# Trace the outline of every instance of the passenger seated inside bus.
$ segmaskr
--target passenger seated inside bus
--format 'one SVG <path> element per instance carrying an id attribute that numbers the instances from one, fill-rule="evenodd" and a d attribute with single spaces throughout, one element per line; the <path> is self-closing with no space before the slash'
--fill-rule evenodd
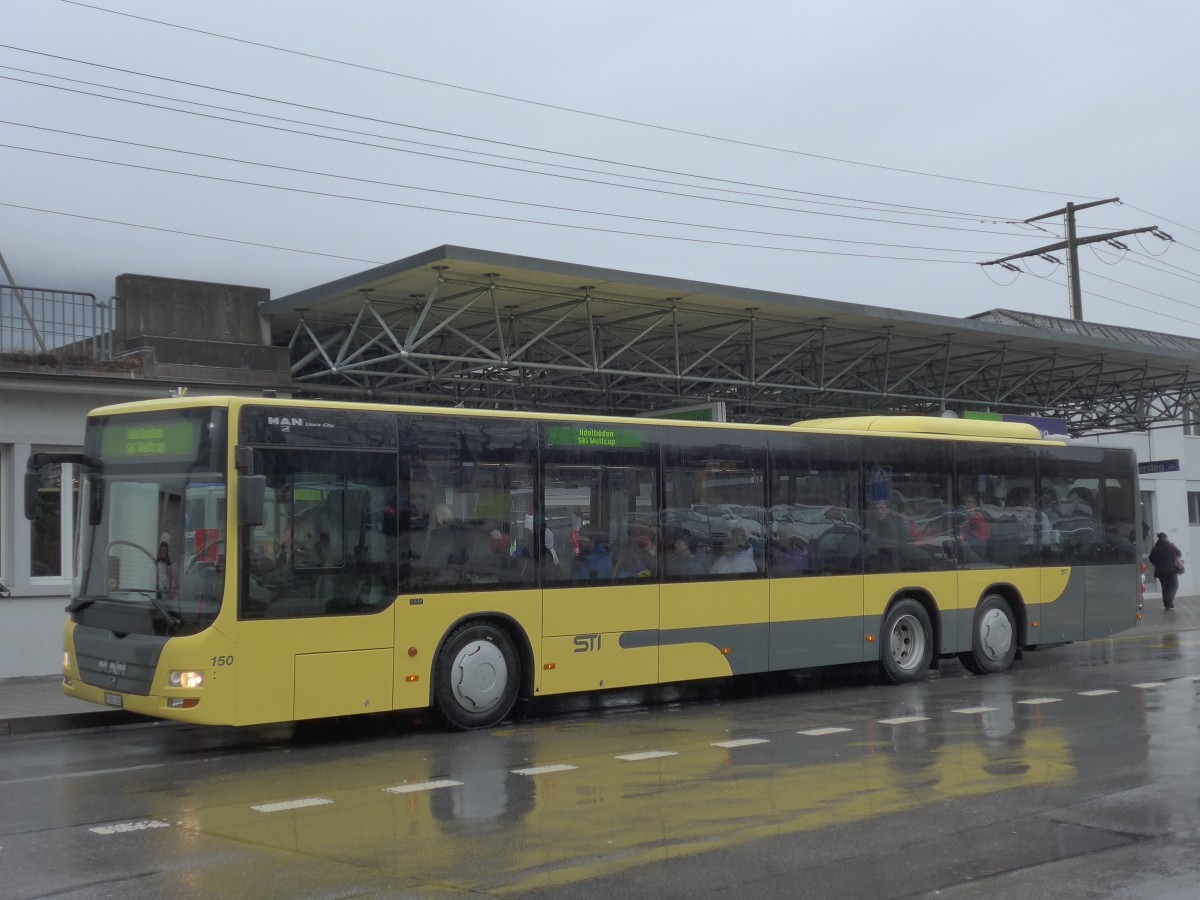
<path id="1" fill-rule="evenodd" d="M 748 535 L 744 528 L 738 526 L 731 529 L 729 544 L 724 553 L 714 561 L 710 570 L 710 574 L 751 574 L 759 571 Z"/>
<path id="2" fill-rule="evenodd" d="M 657 570 L 657 551 L 652 536 L 647 530 L 630 536 L 625 546 L 621 551 L 615 563 L 615 577 L 619 579 L 638 578 L 653 578 Z"/>
<path id="3" fill-rule="evenodd" d="M 893 501 L 875 500 L 867 511 L 864 549 L 866 570 L 875 572 L 920 571 L 931 569 L 933 563 L 933 557 L 928 547 L 914 542 L 913 533 L 910 523 L 893 505 Z M 895 502 L 898 507 L 903 501 L 896 498 Z"/>
<path id="4" fill-rule="evenodd" d="M 670 577 L 681 578 L 694 578 L 706 575 L 708 555 L 702 543 L 693 535 L 686 535 L 676 528 L 666 534 L 663 544 L 666 574 Z"/>
<path id="5" fill-rule="evenodd" d="M 608 580 L 612 574 L 614 561 L 602 534 L 590 528 L 585 528 L 578 533 L 579 548 L 572 565 L 572 579 L 578 581 L 591 581 Z"/>
<path id="6" fill-rule="evenodd" d="M 445 581 L 458 580 L 460 576 L 455 570 L 467 565 L 470 555 L 468 546 L 469 538 L 469 528 L 455 519 L 448 504 L 437 504 L 431 509 L 423 547 L 420 556 L 420 565 L 432 573 L 435 581 L 440 577 Z"/>
<path id="7" fill-rule="evenodd" d="M 987 557 L 990 534 L 989 524 L 980 506 L 976 494 L 966 493 L 963 497 L 963 505 L 959 511 L 959 521 L 958 532 L 960 551 L 960 562 L 968 564 L 983 562 Z"/>
<path id="8" fill-rule="evenodd" d="M 771 553 L 771 574 L 776 575 L 786 575 L 806 572 L 810 565 L 810 556 L 807 543 L 801 537 L 797 536 L 785 542 L 777 541 L 772 544 Z"/>

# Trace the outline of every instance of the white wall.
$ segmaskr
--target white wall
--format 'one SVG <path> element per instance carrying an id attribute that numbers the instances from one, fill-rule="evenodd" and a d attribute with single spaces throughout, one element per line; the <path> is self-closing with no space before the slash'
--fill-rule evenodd
<path id="1" fill-rule="evenodd" d="M 32 578 L 30 572 L 30 527 L 23 514 L 23 476 L 30 447 L 80 449 L 86 413 L 95 407 L 121 401 L 163 395 L 162 389 L 140 385 L 105 387 L 59 376 L 43 381 L 0 380 L 0 580 L 11 590 L 10 598 L 0 598 L 0 678 L 56 674 L 61 672 L 61 637 L 70 588 L 70 578 Z"/>
<path id="2" fill-rule="evenodd" d="M 1179 596 L 1197 594 L 1195 566 L 1191 565 L 1200 549 L 1200 527 L 1189 525 L 1187 498 L 1188 491 L 1200 492 L 1200 437 L 1186 436 L 1180 426 L 1162 428 L 1148 432 L 1075 439 L 1079 443 L 1090 443 L 1110 447 L 1127 447 L 1135 450 L 1139 463 L 1178 459 L 1181 470 L 1140 476 L 1140 491 L 1153 493 L 1151 509 L 1142 512 L 1151 529 L 1151 541 L 1157 532 L 1166 532 L 1170 540 L 1178 546 L 1189 565 L 1180 579 Z M 1147 570 L 1147 596 L 1159 596 L 1158 583 L 1152 579 L 1152 570 Z"/>

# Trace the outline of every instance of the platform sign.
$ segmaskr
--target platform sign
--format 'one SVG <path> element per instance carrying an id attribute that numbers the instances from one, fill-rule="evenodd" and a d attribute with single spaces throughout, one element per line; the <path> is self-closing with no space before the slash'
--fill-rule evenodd
<path id="1" fill-rule="evenodd" d="M 1179 459 L 1169 459 L 1165 460 L 1138 462 L 1139 475 L 1148 475 L 1180 471 L 1180 463 Z"/>

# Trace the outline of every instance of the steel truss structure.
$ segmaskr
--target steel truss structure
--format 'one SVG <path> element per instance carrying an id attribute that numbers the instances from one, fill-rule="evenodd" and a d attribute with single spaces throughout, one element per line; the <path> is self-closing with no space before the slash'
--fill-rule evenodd
<path id="1" fill-rule="evenodd" d="M 950 318 L 604 270 L 453 247 L 442 248 L 265 304 L 276 343 L 288 343 L 296 392 L 315 397 L 353 397 L 411 403 L 628 415 L 721 400 L 734 421 L 772 423 L 867 412 L 934 414 L 974 410 L 1065 418 L 1072 433 L 1143 429 L 1180 418 L 1200 392 L 1200 377 L 1188 369 L 1200 356 L 1200 342 L 1104 327 L 1092 335 L 1082 323 L 1024 324 L 1025 314 L 992 316 L 999 321 Z"/>

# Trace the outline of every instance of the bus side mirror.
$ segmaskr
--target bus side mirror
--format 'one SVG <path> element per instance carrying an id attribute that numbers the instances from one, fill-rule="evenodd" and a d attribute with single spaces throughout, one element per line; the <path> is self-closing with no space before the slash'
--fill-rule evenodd
<path id="1" fill-rule="evenodd" d="M 252 526 L 264 525 L 265 517 L 265 507 L 266 477 L 261 475 L 239 475 L 238 480 L 238 516 L 240 524 Z"/>

